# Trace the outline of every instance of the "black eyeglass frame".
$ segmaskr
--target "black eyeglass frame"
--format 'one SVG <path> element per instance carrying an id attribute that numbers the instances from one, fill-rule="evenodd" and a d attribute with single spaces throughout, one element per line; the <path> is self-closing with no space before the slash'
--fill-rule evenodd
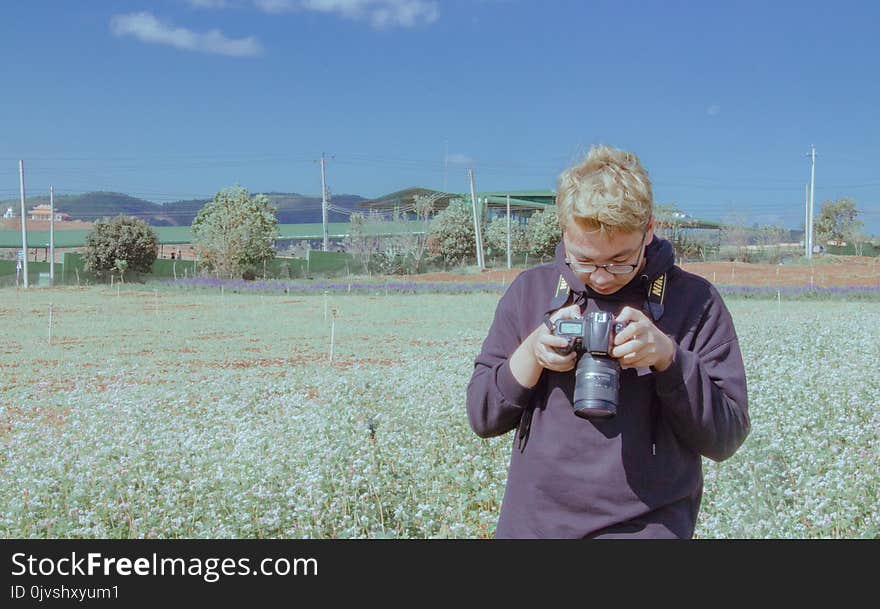
<path id="1" fill-rule="evenodd" d="M 613 275 L 624 275 L 634 273 L 641 263 L 645 250 L 645 243 L 647 232 L 646 227 L 641 243 L 639 257 L 635 263 L 613 263 L 603 264 L 583 263 L 573 260 L 566 256 L 564 260 L 565 264 L 569 266 L 573 272 L 579 273 L 590 274 L 601 268 Z"/>

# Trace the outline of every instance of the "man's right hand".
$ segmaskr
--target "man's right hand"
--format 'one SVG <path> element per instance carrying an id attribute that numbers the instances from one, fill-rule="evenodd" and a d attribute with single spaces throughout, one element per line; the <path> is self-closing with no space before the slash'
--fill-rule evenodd
<path id="1" fill-rule="evenodd" d="M 538 364 L 543 368 L 559 372 L 564 372 L 574 369 L 577 353 L 573 351 L 566 354 L 559 351 L 560 349 L 565 350 L 569 345 L 568 340 L 552 334 L 547 325 L 542 323 L 532 334 L 529 338 L 533 341 L 532 352 Z M 552 314 L 549 319 L 551 323 L 560 320 L 581 318 L 580 306 L 575 304 L 561 309 Z"/>
<path id="2" fill-rule="evenodd" d="M 577 358 L 577 353 L 573 351 L 566 354 L 561 353 L 556 349 L 565 349 L 568 345 L 568 340 L 554 335 L 544 323 L 535 329 L 517 349 L 511 357 L 510 362 L 511 371 L 515 379 L 524 387 L 532 388 L 536 385 L 544 368 L 559 372 L 565 372 L 574 369 Z M 575 304 L 558 310 L 550 317 L 550 321 L 554 322 L 561 319 L 574 319 L 581 318 L 580 306 Z"/>

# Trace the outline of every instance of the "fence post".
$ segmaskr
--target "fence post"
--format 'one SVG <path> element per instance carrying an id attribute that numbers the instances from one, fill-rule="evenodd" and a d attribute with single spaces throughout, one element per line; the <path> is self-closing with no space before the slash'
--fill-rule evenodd
<path id="1" fill-rule="evenodd" d="M 335 306 L 332 311 L 331 329 L 329 362 L 332 367 L 334 354 L 335 334 L 335 325 L 336 311 Z"/>

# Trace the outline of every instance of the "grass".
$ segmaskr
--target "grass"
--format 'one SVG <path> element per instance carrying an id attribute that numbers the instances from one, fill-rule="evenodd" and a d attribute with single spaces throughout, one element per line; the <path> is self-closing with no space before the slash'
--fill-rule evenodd
<path id="1" fill-rule="evenodd" d="M 463 398 L 473 363 L 492 318 L 499 293 L 435 294 L 356 293 L 236 293 L 163 286 L 126 286 L 0 291 L 0 316 L 6 328 L 0 341 L 0 478 L 0 537 L 258 537 L 491 537 L 506 478 L 510 437 L 481 440 L 469 430 Z M 880 358 L 880 303 L 783 302 L 734 299 L 729 302 L 741 338 L 749 380 L 753 432 L 739 453 L 721 465 L 706 461 L 706 488 L 697 533 L 698 537 L 876 537 L 880 531 L 877 456 L 880 452 L 880 379 L 875 367 Z M 333 366 L 329 361 L 331 323 L 334 337 Z M 49 342 L 49 303 L 54 327 Z"/>

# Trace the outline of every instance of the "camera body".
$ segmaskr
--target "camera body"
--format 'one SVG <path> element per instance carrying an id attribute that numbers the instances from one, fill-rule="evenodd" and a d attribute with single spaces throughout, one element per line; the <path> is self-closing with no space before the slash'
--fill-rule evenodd
<path id="1" fill-rule="evenodd" d="M 617 322 L 612 314 L 600 311 L 588 313 L 587 318 L 558 320 L 552 324 L 551 332 L 569 341 L 568 347 L 557 349 L 562 353 L 569 353 L 574 350 L 578 353 L 573 404 L 574 411 L 577 416 L 588 419 L 613 417 L 617 412 L 619 388 L 620 366 L 617 360 L 611 357 L 614 337 L 626 327 L 627 323 Z"/>

